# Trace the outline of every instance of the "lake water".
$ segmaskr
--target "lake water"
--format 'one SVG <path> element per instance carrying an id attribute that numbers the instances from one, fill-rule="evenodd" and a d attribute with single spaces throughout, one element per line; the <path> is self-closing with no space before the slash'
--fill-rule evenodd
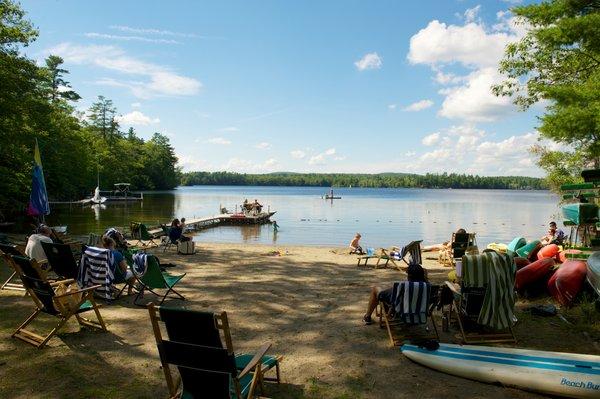
<path id="1" fill-rule="evenodd" d="M 257 199 L 267 208 L 277 212 L 273 218 L 280 227 L 276 234 L 271 225 L 253 226 L 225 226 L 215 227 L 195 233 L 194 240 L 200 242 L 217 242 L 345 246 L 357 231 L 361 233 L 363 247 L 376 247 L 402 244 L 414 239 L 423 239 L 425 245 L 449 240 L 452 232 L 461 227 L 470 232 L 476 232 L 480 248 L 491 242 L 508 242 L 518 234 L 530 239 L 536 239 L 545 234 L 549 220 L 559 220 L 558 197 L 546 191 L 478 190 L 341 188 L 334 191 L 343 199 L 330 201 L 320 198 L 328 189 L 316 187 L 195 186 L 178 188 L 172 191 L 144 193 L 144 202 L 126 204 L 110 202 L 104 206 L 53 205 L 48 221 L 51 225 L 67 225 L 71 234 L 101 233 L 109 226 L 128 226 L 130 221 L 141 221 L 153 226 L 170 220 L 175 217 L 203 217 L 217 214 L 221 204 L 232 211 L 246 198 L 250 201 Z"/>

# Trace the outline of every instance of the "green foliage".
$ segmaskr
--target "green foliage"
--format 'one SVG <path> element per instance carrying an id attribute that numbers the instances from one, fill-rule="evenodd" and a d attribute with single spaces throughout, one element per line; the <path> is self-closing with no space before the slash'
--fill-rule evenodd
<path id="1" fill-rule="evenodd" d="M 285 173 L 257 174 L 242 174 L 226 172 L 190 172 L 182 175 L 181 185 L 243 185 L 276 186 L 360 187 L 381 188 L 398 188 L 402 187 L 415 188 L 469 188 L 492 189 L 544 189 L 545 185 L 542 179 L 527 177 L 504 176 L 500 177 L 491 177 L 457 174 L 428 174 L 424 175 L 392 173 L 376 174 L 307 174 Z"/>
<path id="2" fill-rule="evenodd" d="M 62 58 L 50 55 L 44 67 L 40 67 L 19 53 L 19 47 L 29 44 L 37 35 L 30 22 L 24 19 L 24 13 L 17 4 L 10 1 L 0 0 L 0 104 L 0 212 L 5 216 L 12 214 L 22 214 L 29 197 L 34 144 L 36 137 L 39 143 L 48 193 L 51 200 L 77 200 L 90 193 L 96 184 L 97 171 L 100 171 L 103 188 L 111 187 L 114 182 L 132 182 L 132 189 L 169 189 L 175 187 L 179 180 L 179 171 L 176 166 L 177 159 L 167 137 L 157 134 L 150 140 L 145 141 L 138 137 L 132 129 L 126 136 L 121 132 L 115 119 L 116 111 L 110 100 L 100 96 L 97 102 L 91 107 L 89 123 L 79 120 L 70 102 L 80 98 L 63 77 L 69 72 L 62 68 Z"/>
<path id="3" fill-rule="evenodd" d="M 493 89 L 497 95 L 514 95 L 514 101 L 524 109 L 541 100 L 549 102 L 546 112 L 540 119 L 539 131 L 543 138 L 565 145 L 564 156 L 558 157 L 552 150 L 536 148 L 534 152 L 541 156 L 539 165 L 548 172 L 551 187 L 556 189 L 555 180 L 566 167 L 571 173 L 565 176 L 577 176 L 582 169 L 589 167 L 600 168 L 600 76 L 600 2 L 596 0 L 554 0 L 513 8 L 512 12 L 525 24 L 531 28 L 522 40 L 507 47 L 505 57 L 500 64 L 500 70 L 508 79 Z M 565 162 L 564 157 L 575 154 L 574 159 Z M 557 157 L 563 160 L 557 163 L 549 162 Z"/>

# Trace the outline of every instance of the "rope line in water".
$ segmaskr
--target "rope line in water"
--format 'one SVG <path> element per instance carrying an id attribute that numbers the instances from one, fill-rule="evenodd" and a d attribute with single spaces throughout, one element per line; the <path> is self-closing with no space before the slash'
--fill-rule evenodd
<path id="1" fill-rule="evenodd" d="M 301 218 L 299 221 L 304 222 L 334 222 L 334 220 L 322 219 L 313 219 L 315 220 Z M 421 220 L 417 221 L 410 220 L 409 223 L 424 223 Z M 457 223 L 448 220 L 447 224 L 455 224 Z M 336 218 L 335 222 L 342 222 L 344 221 Z M 538 225 L 530 225 L 535 226 L 545 227 L 545 224 Z M 471 224 L 475 225 L 479 224 L 479 222 L 471 222 Z M 384 222 L 386 221 L 375 220 L 376 223 Z M 439 222 L 435 220 L 430 222 L 434 223 L 432 224 L 436 224 Z M 527 226 L 527 223 L 521 223 L 521 226 Z M 388 219 L 388 223 L 393 223 L 394 221 Z M 360 222 L 360 219 L 355 219 L 354 222 Z M 499 223 L 504 227 L 507 223 Z M 489 223 L 484 222 L 480 224 L 486 225 Z M 519 225 L 516 222 L 515 225 Z M 439 223 L 444 223 L 440 221 Z"/>

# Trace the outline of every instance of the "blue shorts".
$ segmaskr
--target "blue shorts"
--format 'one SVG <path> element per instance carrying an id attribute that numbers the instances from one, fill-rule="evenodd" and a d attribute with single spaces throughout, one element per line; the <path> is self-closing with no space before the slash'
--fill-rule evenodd
<path id="1" fill-rule="evenodd" d="M 377 297 L 379 301 L 384 302 L 388 304 L 392 304 L 393 300 L 392 295 L 393 297 L 393 287 L 390 287 L 390 288 L 380 291 Z"/>

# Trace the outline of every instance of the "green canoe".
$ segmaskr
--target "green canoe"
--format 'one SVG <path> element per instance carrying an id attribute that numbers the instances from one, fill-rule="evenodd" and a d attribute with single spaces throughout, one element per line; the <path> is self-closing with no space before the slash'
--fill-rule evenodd
<path id="1" fill-rule="evenodd" d="M 563 216 L 567 222 L 569 221 L 577 225 L 588 223 L 593 223 L 598 221 L 598 206 L 594 204 L 588 203 L 576 203 L 572 204 L 567 204 L 562 206 L 562 210 Z"/>

